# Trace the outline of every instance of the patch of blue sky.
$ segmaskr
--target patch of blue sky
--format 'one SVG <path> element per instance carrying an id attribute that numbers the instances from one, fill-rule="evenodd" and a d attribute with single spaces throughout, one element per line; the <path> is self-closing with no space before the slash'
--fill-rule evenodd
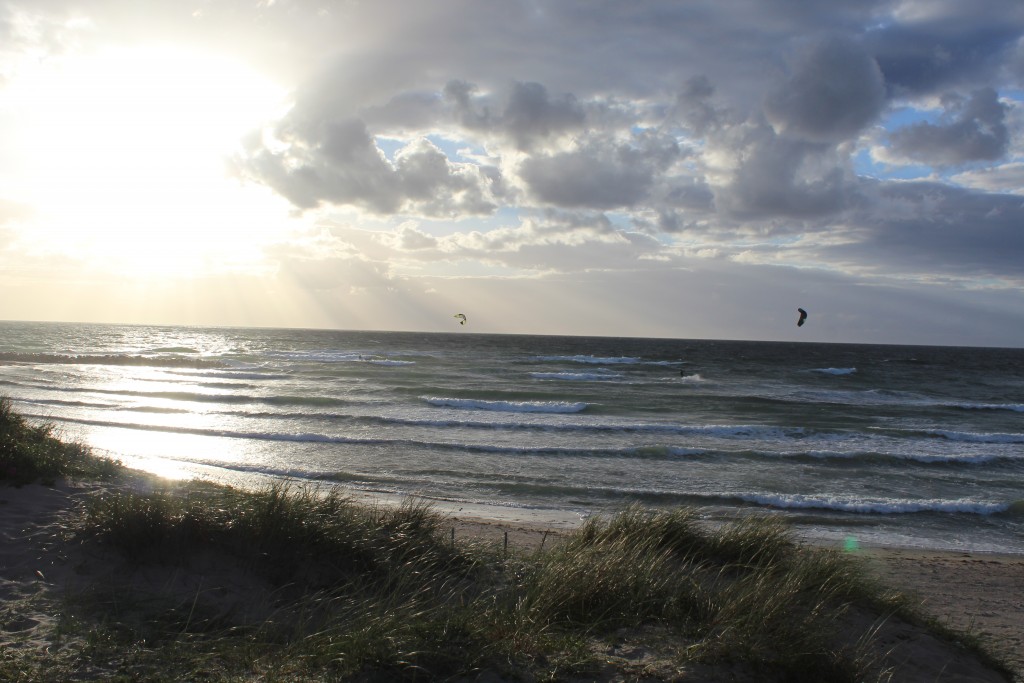
<path id="1" fill-rule="evenodd" d="M 443 152 L 450 161 L 459 163 L 474 162 L 480 157 L 486 156 L 486 149 L 463 140 L 449 138 L 438 134 L 432 134 L 425 137 L 428 140 Z M 375 136 L 375 143 L 389 161 L 393 162 L 397 152 L 410 143 L 409 139 L 380 136 Z"/>
<path id="2" fill-rule="evenodd" d="M 611 212 L 604 214 L 615 229 L 628 231 L 633 229 L 633 216 L 627 214 Z"/>
<path id="3" fill-rule="evenodd" d="M 867 176 L 885 180 L 912 180 L 926 178 L 933 176 L 935 170 L 930 166 L 918 164 L 897 165 L 880 162 L 873 158 L 869 150 L 864 149 L 859 151 L 853 159 L 855 172 L 860 176 Z"/>
<path id="4" fill-rule="evenodd" d="M 376 146 L 383 152 L 388 161 L 394 162 L 394 157 L 397 152 L 406 145 L 408 141 L 403 139 L 391 138 L 376 135 L 375 140 Z"/>
<path id="5" fill-rule="evenodd" d="M 474 157 L 478 158 L 486 155 L 486 151 L 481 147 L 470 143 L 464 140 L 456 140 L 436 134 L 426 135 L 427 139 L 444 152 L 449 160 L 455 162 L 470 162 L 475 161 Z"/>
<path id="6" fill-rule="evenodd" d="M 889 114 L 882 122 L 882 127 L 886 130 L 890 132 L 906 126 L 924 122 L 934 124 L 939 123 L 943 112 L 939 109 L 922 109 L 911 107 L 902 107 L 893 110 Z"/>
<path id="7" fill-rule="evenodd" d="M 475 162 L 477 158 L 486 156 L 486 152 L 482 147 L 474 145 L 464 140 L 456 140 L 436 134 L 425 136 L 429 141 L 442 151 L 450 161 L 462 163 Z M 375 136 L 376 145 L 390 162 L 394 162 L 396 153 L 410 143 L 409 139 L 380 136 Z"/>

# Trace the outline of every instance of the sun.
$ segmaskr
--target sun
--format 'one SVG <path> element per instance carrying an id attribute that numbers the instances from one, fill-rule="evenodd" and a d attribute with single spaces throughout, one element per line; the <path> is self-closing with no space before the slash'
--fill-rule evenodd
<path id="1" fill-rule="evenodd" d="M 261 188 L 245 187 L 227 175 L 224 162 L 245 136 L 282 113 L 284 90 L 238 61 L 173 45 L 112 48 L 92 54 L 54 58 L 7 87 L 8 108 L 22 117 L 16 149 L 21 158 L 19 177 L 10 179 L 19 198 L 34 207 L 34 243 L 114 272 L 154 275 L 200 271 L 257 258 L 260 241 L 281 228 L 275 217 L 288 214 L 280 201 Z"/>

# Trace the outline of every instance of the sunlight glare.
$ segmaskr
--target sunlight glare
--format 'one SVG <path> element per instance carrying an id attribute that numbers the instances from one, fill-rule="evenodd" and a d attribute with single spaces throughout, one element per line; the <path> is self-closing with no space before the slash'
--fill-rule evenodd
<path id="1" fill-rule="evenodd" d="M 30 133 L 20 142 L 31 173 L 15 181 L 22 196 L 30 198 L 50 250 L 100 262 L 104 270 L 155 275 L 198 273 L 261 257 L 260 239 L 279 234 L 288 209 L 261 188 L 244 186 L 226 175 L 225 158 L 236 150 L 240 139 L 281 113 L 283 91 L 238 62 L 172 47 L 138 47 L 110 50 L 86 56 L 65 57 L 43 65 L 28 85 L 14 89 L 16 105 L 28 120 Z"/>

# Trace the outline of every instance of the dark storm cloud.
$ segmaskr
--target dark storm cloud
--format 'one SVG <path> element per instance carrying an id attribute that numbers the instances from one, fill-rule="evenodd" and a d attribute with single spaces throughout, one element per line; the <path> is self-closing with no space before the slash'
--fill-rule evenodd
<path id="1" fill-rule="evenodd" d="M 727 216 L 742 219 L 762 219 L 772 217 L 802 218 L 832 215 L 847 208 L 855 188 L 849 171 L 837 161 L 834 147 L 806 142 L 775 134 L 770 127 L 753 129 L 734 149 L 742 160 L 730 182 L 715 189 L 716 205 Z"/>
<path id="2" fill-rule="evenodd" d="M 881 183 L 875 189 L 877 203 L 871 212 L 857 213 L 850 218 L 859 235 L 860 240 L 835 249 L 842 258 L 852 258 L 869 268 L 901 275 L 924 273 L 962 277 L 1007 278 L 1024 284 L 1024 201 L 1020 196 L 978 192 L 931 182 Z"/>
<path id="3" fill-rule="evenodd" d="M 910 14 L 916 9 L 921 13 L 905 21 L 891 20 L 867 33 L 868 45 L 879 65 L 891 94 L 896 97 L 935 94 L 951 88 L 969 86 L 993 78 L 1014 53 L 1024 27 L 1024 5 L 1016 0 L 986 0 L 972 3 L 948 2 L 920 3 L 917 7 L 909 6 Z"/>
<path id="4" fill-rule="evenodd" d="M 720 119 L 723 113 L 715 108 L 711 97 L 715 94 L 715 87 L 705 75 L 700 75 L 689 78 L 676 98 L 675 113 L 682 125 L 698 135 L 703 135 L 720 125 Z"/>
<path id="5" fill-rule="evenodd" d="M 817 142 L 839 141 L 853 136 L 877 118 L 884 102 L 884 86 L 882 76 L 875 61 L 860 44 L 841 36 L 832 36 L 803 49 L 796 59 L 789 77 L 768 95 L 765 104 L 765 113 L 776 128 L 789 135 Z"/>
<path id="6" fill-rule="evenodd" d="M 992 88 L 983 88 L 973 92 L 969 99 L 956 96 L 946 98 L 945 122 L 936 124 L 922 122 L 910 125 L 896 131 L 891 135 L 892 151 L 913 160 L 940 166 L 955 165 L 971 161 L 996 160 L 1004 156 L 1008 150 L 1010 135 L 1005 122 L 1008 106 L 1000 102 L 996 91 Z"/>

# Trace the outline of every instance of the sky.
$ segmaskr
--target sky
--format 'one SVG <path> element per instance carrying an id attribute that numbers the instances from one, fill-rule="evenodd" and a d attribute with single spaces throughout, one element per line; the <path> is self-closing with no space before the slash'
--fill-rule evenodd
<path id="1" fill-rule="evenodd" d="M 0 0 L 0 319 L 131 323 L 1024 347 L 1024 4 L 1018 0 L 457 0 Z M 798 306 L 810 313 L 806 325 L 796 327 Z"/>

